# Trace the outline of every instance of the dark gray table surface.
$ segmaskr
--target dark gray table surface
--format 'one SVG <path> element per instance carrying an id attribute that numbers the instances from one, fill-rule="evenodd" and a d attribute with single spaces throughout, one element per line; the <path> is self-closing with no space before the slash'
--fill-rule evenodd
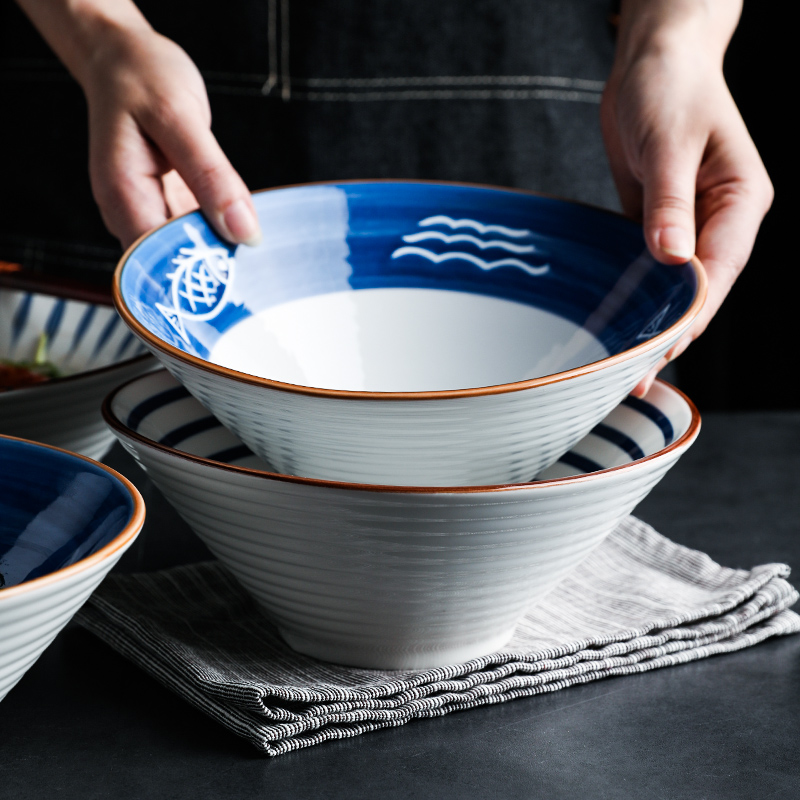
<path id="1" fill-rule="evenodd" d="M 741 652 L 640 675 L 609 679 L 547 695 L 421 721 L 268 759 L 158 684 L 84 630 L 69 625 L 0 705 L 0 798 L 220 798 L 395 798 L 644 798 L 800 798 L 800 635 L 774 640 Z M 707 415 L 698 442 L 635 512 L 671 539 L 705 551 L 722 564 L 744 568 L 777 560 L 798 567 L 794 585 L 800 585 L 800 412 Z M 153 569 L 205 556 L 203 548 L 118 446 L 106 461 L 138 482 L 149 508 L 145 532 L 119 565 L 120 570 Z"/>

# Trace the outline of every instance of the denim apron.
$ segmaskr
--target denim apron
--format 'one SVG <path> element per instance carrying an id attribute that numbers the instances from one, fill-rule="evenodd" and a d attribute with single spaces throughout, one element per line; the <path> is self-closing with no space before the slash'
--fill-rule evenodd
<path id="1" fill-rule="evenodd" d="M 609 0 L 330 0 L 228 0 L 218 3 L 142 0 L 138 4 L 155 29 L 179 43 L 199 66 L 208 87 L 215 135 L 251 189 L 308 181 L 362 178 L 419 178 L 476 182 L 526 188 L 610 207 L 618 206 L 600 135 L 598 105 L 614 52 Z M 120 253 L 118 242 L 105 231 L 88 184 L 86 111 L 82 93 L 11 0 L 0 0 L 0 103 L 3 137 L 0 191 L 0 260 L 106 280 Z"/>

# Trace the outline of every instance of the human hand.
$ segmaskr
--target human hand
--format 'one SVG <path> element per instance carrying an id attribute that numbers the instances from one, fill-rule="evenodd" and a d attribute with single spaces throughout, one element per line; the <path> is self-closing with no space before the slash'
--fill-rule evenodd
<path id="1" fill-rule="evenodd" d="M 106 226 L 127 247 L 144 232 L 164 222 L 169 217 L 201 207 L 217 231 L 228 240 L 255 245 L 261 236 L 249 191 L 220 148 L 210 129 L 211 116 L 203 79 L 188 55 L 179 46 L 144 25 L 107 32 L 79 73 L 89 109 L 90 152 L 89 168 L 92 188 Z"/>
<path id="2" fill-rule="evenodd" d="M 761 221 L 771 205 L 774 189 L 724 80 L 722 69 L 723 56 L 742 9 L 735 3 L 699 4 L 682 0 L 631 0 L 623 3 L 615 62 L 601 104 L 601 121 L 609 160 L 625 214 L 643 221 L 646 244 L 655 258 L 667 264 L 681 264 L 697 254 L 709 277 L 706 303 L 689 331 L 633 392 L 644 395 L 660 369 L 679 355 L 706 328 L 749 258 Z"/>

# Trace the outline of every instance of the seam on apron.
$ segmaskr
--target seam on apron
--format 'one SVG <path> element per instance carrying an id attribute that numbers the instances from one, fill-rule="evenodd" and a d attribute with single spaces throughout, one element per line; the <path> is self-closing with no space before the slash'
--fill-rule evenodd
<path id="1" fill-rule="evenodd" d="M 284 101 L 288 101 L 291 96 L 291 86 L 289 52 L 290 41 L 289 18 L 289 0 L 281 0 L 281 59 L 282 83 L 281 96 Z"/>
<path id="2" fill-rule="evenodd" d="M 599 104 L 601 100 L 601 94 L 592 92 L 570 91 L 546 89 L 518 90 L 511 89 L 459 90 L 416 90 L 361 92 L 309 92 L 305 93 L 295 92 L 294 97 L 299 100 L 331 102 L 368 102 L 392 100 L 412 101 L 423 100 L 553 100 Z"/>
<path id="3" fill-rule="evenodd" d="M 264 82 L 263 76 L 236 74 L 237 78 L 250 78 L 263 81 L 261 92 L 264 96 L 269 96 L 271 92 L 278 82 L 279 74 L 277 43 L 277 0 L 269 0 L 267 25 L 268 29 L 267 37 L 269 70 L 269 74 Z M 229 73 L 213 73 L 222 76 L 227 76 Z"/>

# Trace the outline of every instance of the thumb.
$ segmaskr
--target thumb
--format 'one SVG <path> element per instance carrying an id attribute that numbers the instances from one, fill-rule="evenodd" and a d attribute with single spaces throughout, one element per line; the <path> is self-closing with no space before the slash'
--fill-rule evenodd
<path id="1" fill-rule="evenodd" d="M 684 263 L 694 255 L 696 246 L 695 201 L 697 178 L 703 151 L 678 142 L 657 141 L 651 141 L 643 154 L 642 165 L 643 209 L 643 223 L 646 242 L 653 256 L 659 261 L 672 264 Z"/>

